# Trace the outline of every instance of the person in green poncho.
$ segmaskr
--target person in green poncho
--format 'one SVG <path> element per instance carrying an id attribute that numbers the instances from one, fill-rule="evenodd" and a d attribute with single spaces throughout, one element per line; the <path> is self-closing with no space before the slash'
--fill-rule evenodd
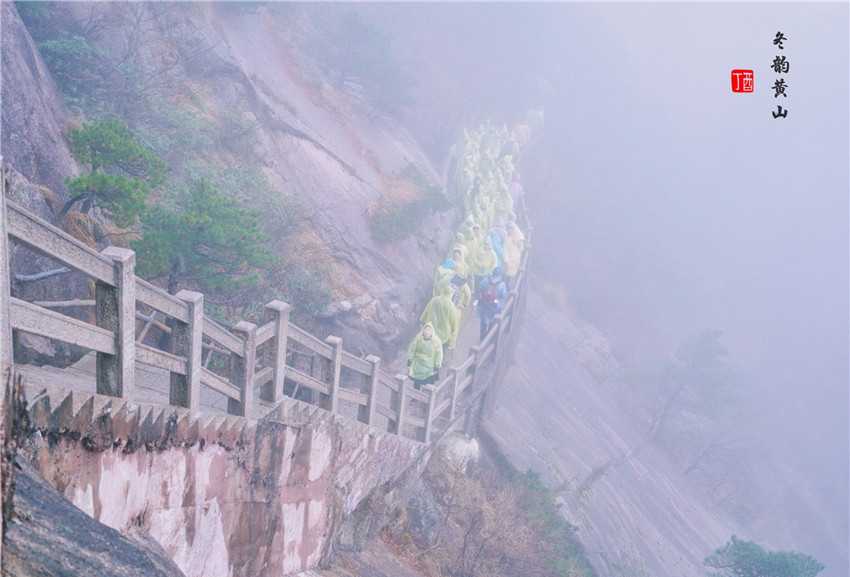
<path id="1" fill-rule="evenodd" d="M 504 271 L 512 285 L 514 277 L 518 274 L 522 256 L 525 246 L 525 237 L 515 222 L 509 222 L 504 248 L 504 258 L 505 262 Z"/>
<path id="2" fill-rule="evenodd" d="M 460 277 L 466 278 L 468 274 L 468 266 L 466 260 L 466 247 L 462 244 L 456 244 L 452 250 L 452 259 L 455 265 L 455 274 Z"/>
<path id="3" fill-rule="evenodd" d="M 494 251 L 489 238 L 482 236 L 480 227 L 476 224 L 473 228 L 473 233 L 476 239 L 473 254 L 470 255 L 469 269 L 476 278 L 476 286 L 480 286 L 480 279 L 491 274 L 497 265 L 497 257 Z"/>
<path id="4" fill-rule="evenodd" d="M 466 217 L 466 218 L 462 226 L 460 235 L 462 233 L 466 246 L 469 247 L 470 242 L 474 241 L 473 228 L 475 224 L 474 218 L 470 215 Z"/>
<path id="5" fill-rule="evenodd" d="M 443 343 L 435 333 L 434 326 L 430 323 L 426 323 L 421 330 L 409 345 L 407 363 L 409 377 L 413 380 L 415 388 L 419 391 L 423 385 L 436 383 L 443 360 Z"/>
<path id="6" fill-rule="evenodd" d="M 452 287 L 450 281 L 442 281 L 437 288 L 438 294 L 432 298 L 426 306 L 420 318 L 423 324 L 432 324 L 436 334 L 449 350 L 453 350 L 459 330 L 459 312 L 452 300 Z"/>

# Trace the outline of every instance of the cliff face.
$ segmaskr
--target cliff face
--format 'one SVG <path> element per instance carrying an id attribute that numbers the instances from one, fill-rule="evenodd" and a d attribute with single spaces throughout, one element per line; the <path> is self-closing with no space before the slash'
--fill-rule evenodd
<path id="1" fill-rule="evenodd" d="M 426 293 L 420 287 L 427 286 L 434 264 L 448 245 L 453 211 L 424 215 L 415 234 L 399 241 L 379 242 L 373 238 L 369 213 L 410 193 L 409 186 L 398 178 L 405 170 L 414 170 L 423 183 L 439 186 L 441 175 L 403 124 L 374 107 L 356 86 L 336 81 L 316 61 L 305 38 L 314 33 L 318 16 L 304 11 L 267 7 L 246 11 L 228 4 L 141 4 L 133 6 L 105 3 L 96 6 L 45 4 L 68 22 L 69 31 L 80 31 L 96 22 L 102 27 L 90 39 L 96 50 L 120 51 L 131 33 L 152 70 L 149 99 L 167 118 L 193 116 L 202 126 L 180 127 L 189 140 L 215 131 L 214 141 L 192 158 L 218 168 L 251 166 L 260 170 L 280 202 L 299 205 L 296 234 L 273 240 L 273 250 L 310 270 L 324 271 L 333 303 L 322 314 L 325 332 L 341 335 L 352 349 L 391 355 L 408 336 Z M 18 16 L 14 3 L 3 3 L 3 145 L 5 162 L 33 184 L 45 186 L 63 198 L 63 179 L 78 172 L 63 136 L 69 120 L 60 95 L 30 35 Z M 128 109 L 125 116 L 132 126 L 138 113 Z M 277 216 L 267 215 L 268 224 L 273 227 Z"/>
<path id="2" fill-rule="evenodd" d="M 30 181 L 47 187 L 60 194 L 64 189 L 64 178 L 76 172 L 76 165 L 65 142 L 63 134 L 67 120 L 67 113 L 53 81 L 33 41 L 18 15 L 13 2 L 5 2 L 0 6 L 2 27 L 2 89 L 0 96 L 2 115 L 2 151 L 4 162 L 13 167 Z"/>
<path id="3" fill-rule="evenodd" d="M 182 573 L 156 543 L 142 537 L 136 538 L 124 535 L 99 523 L 72 505 L 39 477 L 37 473 L 24 461 L 20 461 L 15 485 L 14 504 L 15 516 L 6 527 L 2 574 L 6 577 L 60 577 L 64 575 L 97 575 L 101 577 L 133 577 L 141 574 L 150 577 L 184 577 Z"/>
<path id="4" fill-rule="evenodd" d="M 176 414 L 173 409 L 119 403 L 100 397 L 58 394 L 36 398 L 29 413 L 31 426 L 23 431 L 19 459 L 30 461 L 38 474 L 82 512 L 119 533 L 148 535 L 187 577 L 261 577 L 282 575 L 313 568 L 330 557 L 334 547 L 364 541 L 379 523 L 385 503 L 391 503 L 409 475 L 415 476 L 427 446 L 309 407 L 310 419 L 298 424 L 210 416 L 193 418 Z M 31 528 L 22 525 L 20 541 L 27 540 Z"/>
<path id="5" fill-rule="evenodd" d="M 486 419 L 485 428 L 518 469 L 538 471 L 552 487 L 558 487 L 567 519 L 578 527 L 578 534 L 600 576 L 609 577 L 624 575 L 651 575 L 655 577 L 703 577 L 703 558 L 736 531 L 734 525 L 710 507 L 671 464 L 647 440 L 648 423 L 635 419 L 627 407 L 632 397 L 626 386 L 617 382 L 618 367 L 604 336 L 595 328 L 576 320 L 564 306 L 546 292 L 544 279 L 538 276 L 531 285 L 524 330 L 517 345 L 515 364 L 507 374 L 495 400 L 495 409 Z"/>

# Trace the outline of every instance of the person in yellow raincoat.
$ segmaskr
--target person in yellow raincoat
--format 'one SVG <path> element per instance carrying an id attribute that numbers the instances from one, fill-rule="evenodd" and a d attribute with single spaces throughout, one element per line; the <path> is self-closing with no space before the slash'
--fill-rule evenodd
<path id="1" fill-rule="evenodd" d="M 476 239 L 473 252 L 470 256 L 469 268 L 471 272 L 476 278 L 476 287 L 480 284 L 480 278 L 490 275 L 496 267 L 498 263 L 496 254 L 491 244 L 490 239 L 482 234 L 480 227 L 476 224 L 472 229 Z"/>
<path id="2" fill-rule="evenodd" d="M 452 260 L 455 265 L 455 274 L 465 279 L 468 275 L 468 266 L 466 260 L 466 248 L 464 244 L 455 244 L 452 250 Z"/>
<path id="3" fill-rule="evenodd" d="M 454 258 L 454 253 L 458 248 L 462 249 L 465 254 L 466 250 L 466 244 L 467 240 L 462 231 L 460 231 L 455 234 L 454 243 L 452 247 L 447 256 L 447 258 Z"/>
<path id="4" fill-rule="evenodd" d="M 430 299 L 419 320 L 424 324 L 431 324 L 436 334 L 449 350 L 453 350 L 455 345 L 459 330 L 460 318 L 459 310 L 452 301 L 452 286 L 450 281 L 443 281 L 437 286 L 438 294 Z"/>
<path id="5" fill-rule="evenodd" d="M 456 263 L 450 258 L 443 261 L 437 268 L 435 272 L 433 284 L 433 297 L 438 293 L 439 287 L 442 283 L 451 281 L 454 278 Z"/>
<path id="6" fill-rule="evenodd" d="M 506 276 L 512 281 L 518 273 L 522 255 L 525 245 L 525 236 L 515 222 L 509 222 L 504 247 L 504 271 Z"/>
<path id="7" fill-rule="evenodd" d="M 424 385 L 436 382 L 443 360 L 443 344 L 439 336 L 435 334 L 434 326 L 430 323 L 426 323 L 410 344 L 408 348 L 407 364 L 409 377 L 412 379 L 417 390 Z"/>
<path id="8" fill-rule="evenodd" d="M 459 286 L 467 278 L 468 270 L 465 260 L 465 248 L 461 245 L 455 245 L 451 252 L 451 256 L 442 262 L 436 269 L 433 284 L 433 296 L 438 295 L 438 287 L 442 280 L 447 280 Z"/>
<path id="9" fill-rule="evenodd" d="M 464 241 L 469 251 L 470 244 L 474 239 L 473 229 L 475 225 L 475 219 L 470 215 L 466 217 L 466 218 L 461 228 L 461 233 L 464 237 Z"/>

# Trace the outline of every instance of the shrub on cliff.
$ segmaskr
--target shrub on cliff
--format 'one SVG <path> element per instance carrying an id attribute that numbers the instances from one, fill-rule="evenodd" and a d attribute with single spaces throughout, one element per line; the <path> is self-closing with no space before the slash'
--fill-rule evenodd
<path id="1" fill-rule="evenodd" d="M 69 180 L 67 184 L 70 195 L 60 214 L 60 219 L 73 207 L 79 203 L 82 213 L 89 213 L 96 208 L 103 209 L 116 224 L 126 227 L 134 224 L 144 208 L 148 193 L 164 181 L 165 164 L 146 147 L 142 145 L 124 123 L 116 119 L 105 119 L 85 123 L 82 127 L 71 130 L 68 135 L 72 154 L 80 164 L 88 167 L 89 172 Z"/>
<path id="2" fill-rule="evenodd" d="M 414 165 L 410 164 L 395 178 L 390 181 L 384 194 L 370 212 L 369 221 L 372 237 L 379 242 L 389 242 L 401 240 L 415 233 L 426 219 L 436 212 L 442 212 L 452 207 L 450 202 L 440 187 L 430 184 Z"/>
<path id="3" fill-rule="evenodd" d="M 87 109 L 92 102 L 102 96 L 101 92 L 106 88 L 105 80 L 108 70 L 105 60 L 100 54 L 84 37 L 75 35 L 65 35 L 58 38 L 38 43 L 39 51 L 65 99 L 66 104 L 73 108 Z"/>
<path id="4" fill-rule="evenodd" d="M 261 226 L 259 213 L 241 205 L 207 179 L 197 179 L 182 187 L 178 187 L 172 196 L 150 207 L 141 217 L 143 237 L 132 244 L 138 255 L 138 272 L 145 277 L 166 280 L 168 291 L 172 293 L 187 285 L 205 292 L 235 291 L 258 283 L 262 269 L 273 263 L 274 258 L 267 248 L 267 238 Z"/>
<path id="5" fill-rule="evenodd" d="M 727 543 L 705 559 L 705 566 L 718 571 L 711 573 L 715 577 L 815 577 L 826 567 L 812 557 L 801 553 L 789 551 L 768 551 L 756 543 L 738 539 L 734 534 Z"/>

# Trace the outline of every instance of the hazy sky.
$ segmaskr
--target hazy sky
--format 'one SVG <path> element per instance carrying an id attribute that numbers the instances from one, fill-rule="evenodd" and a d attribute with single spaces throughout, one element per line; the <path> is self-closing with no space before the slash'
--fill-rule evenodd
<path id="1" fill-rule="evenodd" d="M 542 226 L 576 302 L 580 309 L 611 332 L 621 352 L 636 363 L 667 353 L 688 334 L 707 327 L 723 329 L 734 356 L 772 399 L 771 412 L 805 424 L 813 433 L 840 435 L 846 449 L 848 350 L 848 30 L 846 5 L 732 4 L 696 5 L 669 4 L 564 6 L 571 17 L 549 21 L 562 29 L 546 54 L 546 76 L 550 84 L 546 106 L 546 135 L 555 159 L 543 217 L 562 226 Z M 773 98 L 771 61 L 780 52 L 790 60 L 788 98 Z M 729 76 L 732 68 L 753 68 L 756 79 L 755 94 L 732 94 Z M 774 120 L 770 114 L 779 101 L 790 111 L 787 118 Z M 771 43 L 778 29 L 789 37 L 782 52 Z M 812 411 L 829 411 L 826 422 Z"/>
<path id="2" fill-rule="evenodd" d="M 722 329 L 732 358 L 745 375 L 746 396 L 758 407 L 742 425 L 812 481 L 810 486 L 836 506 L 835 518 L 846 528 L 848 461 L 848 390 L 850 233 L 848 118 L 848 4 L 733 3 L 463 4 L 380 7 L 388 28 L 404 41 L 435 98 L 428 105 L 499 118 L 538 103 L 545 107 L 545 142 L 534 152 L 545 157 L 527 177 L 534 226 L 534 265 L 563 281 L 580 313 L 605 331 L 626 363 L 659 366 L 683 339 L 705 328 Z M 772 61 L 780 52 L 790 60 L 787 98 L 774 99 Z M 733 68 L 755 69 L 755 93 L 732 94 L 729 75 Z M 778 101 L 790 111 L 786 119 L 771 118 Z M 778 30 L 788 37 L 782 52 L 771 42 Z"/>

